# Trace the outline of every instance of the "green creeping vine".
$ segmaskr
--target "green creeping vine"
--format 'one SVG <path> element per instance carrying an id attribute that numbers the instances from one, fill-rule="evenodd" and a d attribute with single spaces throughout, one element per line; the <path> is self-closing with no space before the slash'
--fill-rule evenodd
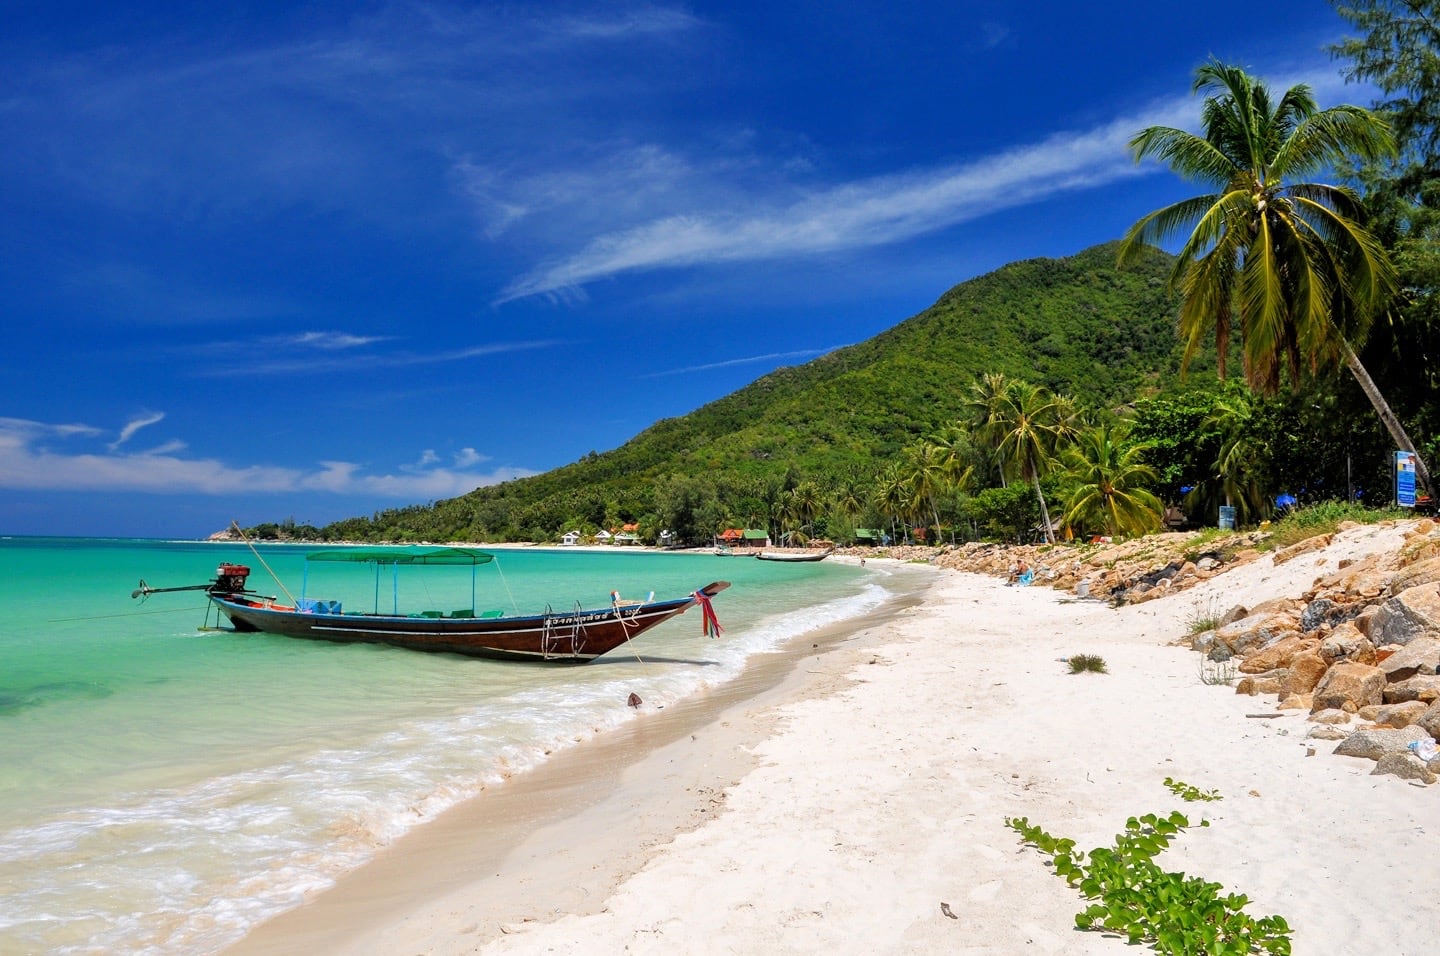
<path id="1" fill-rule="evenodd" d="M 1186 802 L 1193 802 L 1202 801 L 1207 802 L 1218 801 L 1223 799 L 1218 790 L 1203 791 L 1198 788 L 1176 780 L 1168 776 L 1164 781 L 1166 788 Z"/>
<path id="2" fill-rule="evenodd" d="M 1097 901 L 1075 916 L 1078 929 L 1101 929 L 1123 934 L 1131 944 L 1153 939 L 1157 953 L 1181 956 L 1239 956 L 1256 952 L 1287 956 L 1291 953 L 1290 927 L 1280 915 L 1255 919 L 1242 912 L 1249 899 L 1241 894 L 1220 895 L 1221 884 L 1161 870 L 1152 859 L 1169 846 L 1173 837 L 1190 826 L 1188 819 L 1177 811 L 1164 818 L 1151 814 L 1128 820 L 1113 848 L 1096 848 L 1088 854 L 1076 852 L 1074 840 L 1056 838 L 1023 818 L 1007 818 L 1005 823 L 1020 834 L 1022 844 L 1029 844 L 1051 857 L 1055 872 L 1089 899 Z"/>

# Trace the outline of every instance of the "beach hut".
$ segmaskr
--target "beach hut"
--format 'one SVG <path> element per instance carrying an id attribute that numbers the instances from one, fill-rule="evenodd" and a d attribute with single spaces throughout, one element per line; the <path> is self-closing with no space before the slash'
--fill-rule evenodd
<path id="1" fill-rule="evenodd" d="M 614 537 L 610 531 L 602 529 L 595 536 L 596 542 L 600 544 L 612 544 Z"/>
<path id="2" fill-rule="evenodd" d="M 562 546 L 575 546 L 579 544 L 582 537 L 580 532 L 571 530 L 565 533 L 562 537 L 561 542 Z"/>

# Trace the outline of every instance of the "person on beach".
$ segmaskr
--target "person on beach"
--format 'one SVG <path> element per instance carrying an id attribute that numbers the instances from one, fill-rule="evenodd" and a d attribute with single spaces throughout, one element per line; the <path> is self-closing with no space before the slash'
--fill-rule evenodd
<path id="1" fill-rule="evenodd" d="M 1007 581 L 1007 586 L 1019 585 L 1022 586 L 1029 585 L 1033 580 L 1033 573 L 1030 569 L 1025 559 L 1021 558 L 1011 572 Z"/>

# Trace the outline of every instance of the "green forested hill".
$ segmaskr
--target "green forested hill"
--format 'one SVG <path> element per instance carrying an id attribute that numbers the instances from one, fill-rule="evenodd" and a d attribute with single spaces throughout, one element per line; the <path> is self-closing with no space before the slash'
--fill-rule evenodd
<path id="1" fill-rule="evenodd" d="M 641 520 L 656 511 L 656 485 L 701 479 L 715 487 L 743 488 L 786 476 L 828 481 L 845 474 L 869 475 L 906 445 L 960 416 L 968 387 L 983 374 L 996 372 L 1040 384 L 1096 408 L 1113 408 L 1169 387 L 1177 379 L 1180 349 L 1174 330 L 1174 304 L 1163 288 L 1171 259 L 1157 251 L 1125 270 L 1115 268 L 1116 246 L 1109 243 L 1064 259 L 1036 259 L 1014 263 L 950 289 L 934 306 L 867 341 L 837 351 L 802 366 L 780 369 L 687 415 L 658 422 L 620 447 L 541 475 L 480 489 L 456 499 L 339 522 L 322 530 L 326 537 L 358 539 L 554 539 L 567 526 Z"/>

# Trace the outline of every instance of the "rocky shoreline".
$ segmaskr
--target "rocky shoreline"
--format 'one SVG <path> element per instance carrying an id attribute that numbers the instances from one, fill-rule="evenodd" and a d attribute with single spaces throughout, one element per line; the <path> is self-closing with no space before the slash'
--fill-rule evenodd
<path id="1" fill-rule="evenodd" d="M 1252 606 L 1237 604 L 1194 613 L 1189 634 L 1177 637 L 1203 656 L 1201 674 L 1206 683 L 1233 686 L 1237 694 L 1275 697 L 1277 711 L 1309 710 L 1311 741 L 1339 741 L 1333 753 L 1375 760 L 1375 771 L 1431 785 L 1440 773 L 1440 537 L 1440 527 L 1431 519 L 1383 523 L 1402 532 L 1402 546 L 1339 562 L 1339 569 L 1316 578 L 1304 593 L 1275 595 Z M 860 556 L 925 561 L 947 568 L 995 576 L 1007 576 L 1022 558 L 1036 570 L 1036 583 L 1119 605 L 1143 603 L 1170 595 L 1267 556 L 1277 566 L 1329 548 L 1337 536 L 1363 526 L 1345 522 L 1335 533 L 1314 536 L 1272 553 L 1258 550 L 1264 534 L 1216 536 L 1175 533 L 1150 536 L 1126 543 L 1077 546 L 1010 546 L 974 543 L 952 548 L 849 549 Z"/>

